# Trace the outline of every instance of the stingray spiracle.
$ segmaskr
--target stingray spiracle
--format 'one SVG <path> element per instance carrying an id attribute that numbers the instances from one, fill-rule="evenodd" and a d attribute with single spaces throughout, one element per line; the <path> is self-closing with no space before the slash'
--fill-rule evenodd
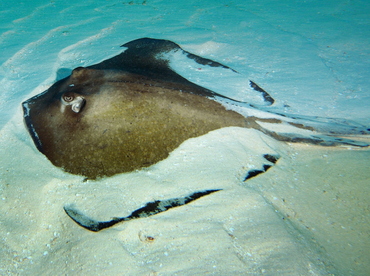
<path id="1" fill-rule="evenodd" d="M 84 106 L 86 102 L 86 101 L 83 96 L 78 95 L 78 96 L 73 93 L 67 92 L 68 93 L 64 93 L 61 98 L 62 106 L 62 112 L 64 112 L 66 106 L 71 106 L 72 111 L 76 113 L 82 112 L 81 111 Z"/>

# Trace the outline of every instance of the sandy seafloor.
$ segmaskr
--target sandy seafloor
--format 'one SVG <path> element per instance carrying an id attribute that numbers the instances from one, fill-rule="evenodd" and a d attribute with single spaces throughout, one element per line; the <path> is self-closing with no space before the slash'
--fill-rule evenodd
<path id="1" fill-rule="evenodd" d="M 89 1 L 85 0 L 63 1 L 20 1 L 16 3 L 0 0 L 1 85 L 0 109 L 0 275 L 370 275 L 370 150 L 366 149 L 320 147 L 278 142 L 254 130 L 225 128 L 185 142 L 165 160 L 149 168 L 96 181 L 83 182 L 83 177 L 68 174 L 55 167 L 36 149 L 23 124 L 21 102 L 47 89 L 55 81 L 57 69 L 91 65 L 120 52 L 119 45 L 140 37 L 166 38 L 179 43 L 184 49 L 228 65 L 266 89 L 277 100 L 276 108 L 291 113 L 345 118 L 370 126 L 370 80 L 368 76 L 370 68 L 370 3 L 364 0 L 300 1 L 150 1 Z M 72 203 L 89 216 L 102 220 L 126 215 L 150 201 L 183 196 L 195 191 L 216 188 L 224 189 L 189 204 L 151 217 L 131 221 L 97 233 L 90 232 L 78 226 L 63 212 L 63 206 Z M 246 182 L 242 182 L 247 170 L 261 164 L 261 156 L 265 153 L 279 153 L 282 159 L 267 172 Z M 221 92 L 228 89 L 228 78 L 217 81 Z M 289 110 L 284 110 L 283 105 L 290 105 Z"/>

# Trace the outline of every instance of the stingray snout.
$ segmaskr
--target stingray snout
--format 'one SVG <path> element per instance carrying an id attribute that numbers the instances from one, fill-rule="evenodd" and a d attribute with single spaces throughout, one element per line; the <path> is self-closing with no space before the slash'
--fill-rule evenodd
<path id="1" fill-rule="evenodd" d="M 76 95 L 75 93 L 67 92 L 68 93 L 64 93 L 61 98 L 62 105 L 61 106 L 61 111 L 64 112 L 66 106 L 71 106 L 72 111 L 76 113 L 80 113 L 86 103 L 86 100 L 80 95 Z"/>

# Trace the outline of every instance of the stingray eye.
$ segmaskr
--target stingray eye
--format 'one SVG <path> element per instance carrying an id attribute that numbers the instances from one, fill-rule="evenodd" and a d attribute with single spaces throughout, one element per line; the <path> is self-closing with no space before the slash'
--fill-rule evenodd
<path id="1" fill-rule="evenodd" d="M 75 98 L 73 94 L 69 93 L 65 93 L 62 97 L 65 102 L 72 102 L 74 99 Z"/>

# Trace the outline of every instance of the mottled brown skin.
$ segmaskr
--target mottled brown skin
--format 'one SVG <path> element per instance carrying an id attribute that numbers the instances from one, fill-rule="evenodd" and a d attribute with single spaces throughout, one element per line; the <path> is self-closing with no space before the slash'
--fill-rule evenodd
<path id="1" fill-rule="evenodd" d="M 201 95 L 208 90 L 195 85 L 186 85 L 150 79 L 136 74 L 81 68 L 76 68 L 67 80 L 53 88 L 64 93 L 73 93 L 84 96 L 86 104 L 80 113 L 75 113 L 68 107 L 61 113 L 61 103 L 59 97 L 52 97 L 53 93 L 47 93 L 37 99 L 33 104 L 29 103 L 30 112 L 29 116 L 42 144 L 42 151 L 52 163 L 70 173 L 83 175 L 93 179 L 98 177 L 109 176 L 119 173 L 131 171 L 152 165 L 165 158 L 185 140 L 205 134 L 213 130 L 229 126 L 246 127 L 246 118 L 236 112 L 227 110 L 220 104 Z"/>
<path id="2" fill-rule="evenodd" d="M 57 82 L 42 94 L 33 97 L 23 103 L 25 122 L 36 146 L 55 165 L 70 173 L 82 175 L 92 179 L 131 171 L 152 165 L 164 159 L 185 140 L 203 135 L 213 130 L 230 126 L 254 128 L 281 141 L 311 143 L 327 146 L 346 145 L 363 147 L 369 144 L 350 140 L 327 136 L 321 136 L 316 133 L 305 135 L 273 131 L 262 127 L 261 123 L 290 125 L 297 129 L 316 130 L 309 125 L 317 126 L 331 135 L 333 131 L 326 131 L 326 125 L 314 120 L 302 120 L 293 117 L 289 118 L 282 114 L 272 118 L 245 117 L 224 107 L 212 99 L 223 98 L 236 104 L 241 103 L 189 82 L 170 68 L 168 53 L 179 53 L 201 65 L 235 71 L 227 66 L 195 55 L 183 50 L 172 41 L 144 38 L 123 44 L 127 49 L 121 54 L 97 64 L 84 68 L 76 68 L 70 76 Z M 268 104 L 274 104 L 272 97 L 251 80 L 250 86 L 261 95 Z M 369 134 L 370 129 L 344 125 L 344 129 L 354 133 Z"/>

